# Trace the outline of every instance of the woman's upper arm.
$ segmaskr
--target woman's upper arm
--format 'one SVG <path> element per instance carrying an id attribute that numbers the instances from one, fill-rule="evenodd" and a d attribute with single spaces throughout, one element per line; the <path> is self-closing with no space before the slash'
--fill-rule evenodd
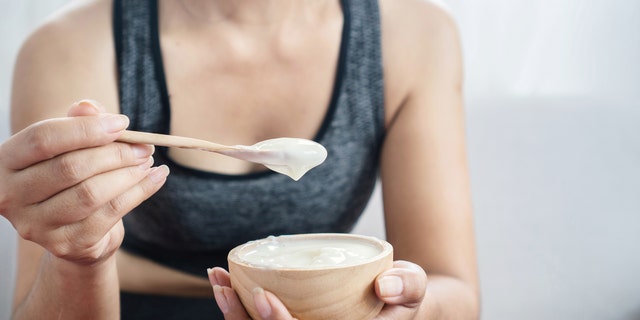
<path id="1" fill-rule="evenodd" d="M 69 107 L 73 102 L 83 99 L 92 99 L 100 101 L 110 111 L 117 112 L 117 91 L 115 81 L 115 55 L 111 38 L 110 1 L 98 0 L 96 1 L 73 2 L 55 13 L 41 25 L 24 41 L 16 59 L 13 77 L 11 103 L 11 126 L 14 133 L 35 122 L 54 117 L 64 117 Z"/>
<path id="2" fill-rule="evenodd" d="M 110 110 L 117 112 L 117 99 L 113 65 L 114 55 L 111 42 L 108 1 L 95 1 L 78 5 L 74 4 L 63 9 L 35 30 L 23 44 L 16 60 L 13 79 L 11 105 L 11 125 L 13 134 L 38 121 L 55 117 L 63 117 L 72 103 L 81 99 L 96 99 L 107 105 Z M 44 250 L 36 244 L 18 237 L 17 270 L 14 297 L 14 307 L 27 295 L 37 275 L 41 258 Z"/>
<path id="3" fill-rule="evenodd" d="M 383 23 L 387 23 L 383 31 L 387 112 L 387 134 L 382 151 L 381 174 L 386 227 L 388 240 L 393 243 L 396 258 L 414 262 L 422 266 L 428 273 L 455 277 L 477 288 L 477 274 L 471 200 L 466 154 L 462 86 L 462 62 L 459 42 L 455 24 L 444 11 L 430 3 L 413 1 L 414 5 L 408 10 L 390 5 L 383 7 Z M 398 16 L 402 16 L 402 22 L 398 22 Z"/>

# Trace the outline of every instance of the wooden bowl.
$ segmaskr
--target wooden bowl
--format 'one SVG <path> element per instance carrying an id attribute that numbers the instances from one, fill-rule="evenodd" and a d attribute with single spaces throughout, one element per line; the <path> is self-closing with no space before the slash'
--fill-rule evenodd
<path id="1" fill-rule="evenodd" d="M 326 233 L 322 234 L 306 234 L 271 237 L 246 243 L 231 250 L 228 256 L 231 284 L 250 315 L 255 319 L 259 318 L 253 302 L 253 291 L 257 286 L 275 294 L 284 304 L 293 316 L 301 320 L 344 319 L 356 320 L 369 319 L 378 314 L 383 305 L 375 293 L 374 281 L 380 273 L 392 267 L 393 261 L 393 247 L 387 242 L 376 238 L 358 235 Z M 252 260 L 257 249 L 274 244 L 279 248 L 309 244 L 316 247 L 319 241 L 328 241 L 327 250 L 333 254 L 332 247 L 337 243 L 344 243 L 348 245 L 365 246 L 373 250 L 366 259 L 357 259 L 351 264 L 341 264 L 335 265 L 325 263 L 307 265 L 304 261 L 293 258 L 297 265 L 288 264 L 286 257 L 277 263 Z"/>

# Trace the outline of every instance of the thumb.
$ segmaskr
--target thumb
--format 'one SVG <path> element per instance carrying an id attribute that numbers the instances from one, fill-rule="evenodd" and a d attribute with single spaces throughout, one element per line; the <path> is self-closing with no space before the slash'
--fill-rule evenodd
<path id="1" fill-rule="evenodd" d="M 379 298 L 387 304 L 394 305 L 402 305 L 411 308 L 420 305 L 425 295 L 427 284 L 427 276 L 424 270 L 419 265 L 404 261 L 396 261 L 393 268 L 386 271 L 379 275 L 375 283 L 376 292 Z"/>
<path id="2" fill-rule="evenodd" d="M 104 113 L 105 109 L 97 101 L 91 100 L 80 100 L 72 105 L 68 111 L 67 114 L 69 117 L 86 116 L 96 115 L 100 113 Z"/>

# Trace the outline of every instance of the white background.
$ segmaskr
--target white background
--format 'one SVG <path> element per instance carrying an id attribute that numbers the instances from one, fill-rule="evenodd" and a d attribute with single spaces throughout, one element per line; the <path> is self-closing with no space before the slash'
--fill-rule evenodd
<path id="1" fill-rule="evenodd" d="M 465 51 L 468 139 L 482 287 L 483 319 L 640 319 L 640 196 L 640 102 L 640 37 L 640 1 L 550 0 L 444 0 L 458 21 Z M 67 1 L 57 0 L 0 1 L 0 142 L 9 136 L 8 119 L 9 91 L 12 65 L 18 47 L 28 32 L 49 13 Z M 0 319 L 8 319 L 15 254 L 15 237 L 9 223 L 0 217 Z M 375 196 L 356 232 L 383 236 L 379 195 Z"/>

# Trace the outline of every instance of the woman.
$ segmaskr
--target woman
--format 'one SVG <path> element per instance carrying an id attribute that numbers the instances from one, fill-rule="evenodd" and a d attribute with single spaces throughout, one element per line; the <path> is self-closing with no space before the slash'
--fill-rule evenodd
<path id="1" fill-rule="evenodd" d="M 240 243 L 272 234 L 349 231 L 366 205 L 378 174 L 382 183 L 387 240 L 394 245 L 396 265 L 376 278 L 376 293 L 386 304 L 378 319 L 477 318 L 479 307 L 472 220 L 464 142 L 460 51 L 454 23 L 440 7 L 419 0 L 307 1 L 298 0 L 124 1 L 93 0 L 71 4 L 35 31 L 22 47 L 15 70 L 11 121 L 15 134 L 0 146 L 0 213 L 13 223 L 20 237 L 14 317 L 20 319 L 48 316 L 66 319 L 139 318 L 248 318 L 224 271 L 227 250 Z M 125 128 L 197 137 L 226 144 L 249 144 L 268 138 L 285 136 L 315 139 L 329 150 L 327 161 L 296 182 L 256 165 L 208 153 L 160 148 L 155 153 L 152 146 L 114 142 Z M 256 290 L 255 300 L 264 319 L 291 319 L 286 309 L 272 293 Z M 223 314 L 216 314 L 212 294 Z"/>

